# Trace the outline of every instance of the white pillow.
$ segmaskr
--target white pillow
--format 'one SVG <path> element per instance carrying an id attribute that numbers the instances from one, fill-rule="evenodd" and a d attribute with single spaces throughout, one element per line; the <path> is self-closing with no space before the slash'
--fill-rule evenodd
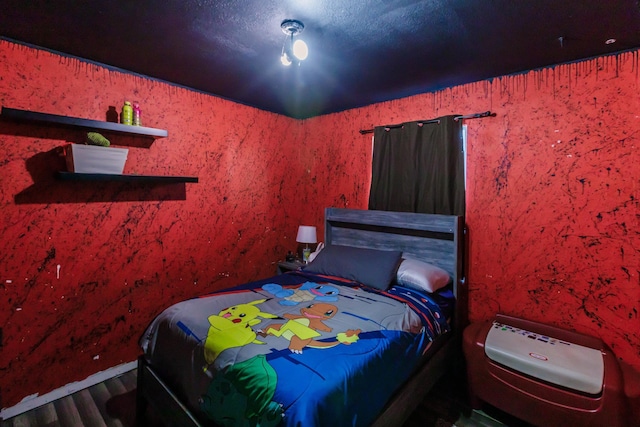
<path id="1" fill-rule="evenodd" d="M 443 269 L 434 265 L 420 261 L 411 259 L 404 259 L 397 271 L 397 283 L 402 286 L 432 293 L 446 286 L 450 280 L 449 274 Z"/>

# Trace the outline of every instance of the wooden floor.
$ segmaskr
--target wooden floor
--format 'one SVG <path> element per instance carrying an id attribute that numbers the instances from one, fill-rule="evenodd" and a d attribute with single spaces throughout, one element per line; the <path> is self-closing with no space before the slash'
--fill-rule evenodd
<path id="1" fill-rule="evenodd" d="M 495 408 L 483 406 L 483 410 L 472 410 L 468 404 L 465 379 L 461 378 L 453 380 L 448 376 L 444 376 L 435 386 L 402 427 L 533 427 Z"/>
<path id="2" fill-rule="evenodd" d="M 137 370 L 133 370 L 119 376 L 9 419 L 2 422 L 1 427 L 74 427 L 78 426 L 103 427 L 136 427 L 135 412 Z M 486 413 L 477 411 L 468 412 L 461 403 L 464 398 L 457 385 L 441 381 L 418 409 L 402 427 L 502 427 L 507 426 L 494 415 L 490 416 Z M 154 417 L 152 411 L 147 412 L 144 427 L 162 427 L 161 423 Z M 509 427 L 519 427 L 523 425 L 514 420 L 506 418 L 503 413 L 496 416 L 507 420 Z"/>
<path id="3" fill-rule="evenodd" d="M 137 369 L 129 372 L 45 405 L 2 422 L 2 427 L 31 427 L 35 426 L 60 427 L 82 426 L 101 427 L 135 427 L 135 395 L 137 375 Z"/>

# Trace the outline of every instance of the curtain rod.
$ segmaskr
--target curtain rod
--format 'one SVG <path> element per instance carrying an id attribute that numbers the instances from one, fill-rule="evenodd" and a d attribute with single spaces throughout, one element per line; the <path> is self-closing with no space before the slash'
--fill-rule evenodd
<path id="1" fill-rule="evenodd" d="M 491 111 L 487 111 L 482 113 L 477 113 L 465 115 L 460 115 L 455 117 L 454 120 L 459 121 L 457 120 L 470 119 L 489 117 L 495 117 L 497 113 L 492 113 Z M 432 120 L 422 120 L 416 122 L 419 124 L 430 124 L 439 123 L 440 121 L 436 119 Z M 387 125 L 384 127 L 390 129 L 393 128 L 399 128 L 403 126 L 403 124 L 396 124 L 392 125 Z M 373 133 L 375 129 L 367 129 L 365 130 L 360 130 L 359 132 L 364 135 L 364 134 Z"/>

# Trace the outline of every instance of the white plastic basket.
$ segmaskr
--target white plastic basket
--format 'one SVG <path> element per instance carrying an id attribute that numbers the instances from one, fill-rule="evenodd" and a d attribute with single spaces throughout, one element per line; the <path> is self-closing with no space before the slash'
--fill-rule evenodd
<path id="1" fill-rule="evenodd" d="M 122 174 L 129 150 L 124 148 L 107 147 L 88 145 L 74 144 L 70 144 L 65 151 L 67 167 L 69 172 L 82 173 Z"/>

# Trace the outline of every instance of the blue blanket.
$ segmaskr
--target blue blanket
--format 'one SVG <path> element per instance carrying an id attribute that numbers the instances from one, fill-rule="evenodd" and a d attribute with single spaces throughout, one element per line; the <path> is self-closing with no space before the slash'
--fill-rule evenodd
<path id="1" fill-rule="evenodd" d="M 229 290 L 181 302 L 166 309 L 150 324 L 140 343 L 151 365 L 158 369 L 192 410 L 202 418 L 207 418 L 222 426 L 363 426 L 371 424 L 392 394 L 411 374 L 434 339 L 449 330 L 441 298 L 396 286 L 384 292 L 342 280 L 296 272 L 249 284 Z"/>

